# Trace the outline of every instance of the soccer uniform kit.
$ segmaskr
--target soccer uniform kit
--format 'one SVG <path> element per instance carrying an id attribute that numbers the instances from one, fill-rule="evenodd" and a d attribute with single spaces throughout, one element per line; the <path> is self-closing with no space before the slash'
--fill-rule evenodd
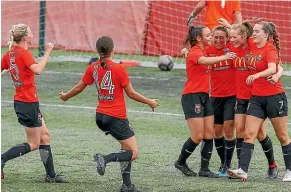
<path id="1" fill-rule="evenodd" d="M 260 77 L 262 78 L 255 79 L 252 86 L 252 96 L 249 102 L 248 110 L 247 111 L 247 115 L 251 115 L 262 119 L 279 117 L 288 116 L 288 107 L 287 98 L 280 80 L 277 83 L 273 84 L 267 81 L 267 77 Z M 257 73 L 266 70 L 268 67 L 268 63 L 278 63 L 279 61 L 278 55 L 276 49 L 272 43 L 268 42 L 264 47 L 258 48 L 254 45 L 250 43 L 250 47 L 251 51 L 248 64 L 250 69 Z"/>
<path id="2" fill-rule="evenodd" d="M 213 111 L 209 97 L 209 73 L 208 66 L 198 64 L 198 59 L 203 56 L 205 56 L 205 54 L 198 45 L 192 47 L 187 57 L 186 62 L 186 68 L 187 78 L 184 89 L 182 95 L 181 101 L 183 110 L 185 115 L 185 119 L 199 117 L 205 117 L 213 115 Z"/>
<path id="3" fill-rule="evenodd" d="M 233 65 L 233 60 L 229 59 L 224 61 L 214 64 L 210 66 L 211 70 L 211 99 L 212 105 L 214 112 L 214 120 L 215 124 L 223 124 L 224 121 L 230 120 L 234 120 L 234 110 L 236 95 L 236 71 Z M 224 49 L 217 49 L 212 46 L 206 47 L 206 54 L 211 57 L 220 56 L 225 54 L 230 51 L 226 45 Z"/>
<path id="4" fill-rule="evenodd" d="M 42 127 L 42 115 L 39 108 L 39 100 L 35 83 L 35 79 L 34 74 L 30 69 L 31 65 L 37 63 L 31 52 L 19 46 L 13 46 L 12 49 L 7 52 L 3 57 L 1 63 L 1 70 L 9 69 L 10 74 L 15 86 L 14 104 L 14 108 L 20 124 L 26 127 Z"/>
<path id="5" fill-rule="evenodd" d="M 82 78 L 83 82 L 88 85 L 95 84 L 97 90 L 98 100 L 98 104 L 96 110 L 96 123 L 99 128 L 104 132 L 111 135 L 118 140 L 124 140 L 134 136 L 134 131 L 130 128 L 126 113 L 126 107 L 124 95 L 124 87 L 128 85 L 130 82 L 127 71 L 124 66 L 117 64 L 110 60 L 106 60 L 107 65 L 105 69 L 100 65 L 100 61 L 95 62 L 88 66 Z"/>

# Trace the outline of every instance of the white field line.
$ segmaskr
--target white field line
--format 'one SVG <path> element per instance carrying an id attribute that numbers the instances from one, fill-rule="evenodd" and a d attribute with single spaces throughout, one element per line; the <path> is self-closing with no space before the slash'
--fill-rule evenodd
<path id="1" fill-rule="evenodd" d="M 48 104 L 40 103 L 41 106 L 53 107 L 58 108 L 66 108 L 83 109 L 90 109 L 95 110 L 96 108 L 97 107 L 92 107 L 76 105 L 70 105 L 54 104 Z M 156 115 L 173 116 L 179 116 L 183 117 L 185 115 L 173 113 L 154 112 L 146 111 L 142 111 L 130 110 L 130 109 L 126 111 L 128 112 L 131 113 L 148 114 L 151 115 Z M 2 103 L 6 103 L 13 104 L 13 101 L 1 101 Z"/>
<path id="2" fill-rule="evenodd" d="M 40 103 L 41 106 L 53 107 L 58 108 L 67 108 L 82 109 L 86 109 L 95 110 L 96 108 L 97 107 L 92 107 L 76 105 L 71 105 L 53 104 L 48 104 Z M 173 113 L 154 112 L 144 111 L 130 110 L 130 109 L 126 111 L 129 113 L 136 113 L 141 114 L 156 115 L 173 116 L 184 117 L 184 115 L 183 114 Z M 13 104 L 13 101 L 0 101 L 3 103 Z M 291 123 L 286 123 L 289 125 L 291 125 Z M 268 123 L 270 123 L 269 120 Z"/>
<path id="3" fill-rule="evenodd" d="M 155 80 L 168 81 L 172 79 L 170 78 L 161 78 L 153 77 L 137 76 L 129 76 L 130 79 L 140 79 L 151 80 Z M 44 71 L 41 73 L 52 74 L 60 74 L 75 75 L 82 76 L 83 74 L 84 73 L 74 72 L 67 72 L 51 71 Z M 185 81 L 185 79 L 178 79 L 178 81 L 186 82 Z"/>

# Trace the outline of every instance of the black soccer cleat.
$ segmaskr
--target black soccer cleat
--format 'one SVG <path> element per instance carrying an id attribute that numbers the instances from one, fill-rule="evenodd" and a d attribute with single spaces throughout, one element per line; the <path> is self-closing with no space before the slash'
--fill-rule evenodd
<path id="1" fill-rule="evenodd" d="M 94 157 L 94 159 L 97 163 L 97 165 L 96 169 L 97 167 L 97 171 L 102 177 L 105 173 L 105 169 L 106 165 L 105 160 L 103 156 L 104 155 L 102 155 L 98 153 L 98 155 L 97 153 Z"/>
<path id="2" fill-rule="evenodd" d="M 120 189 L 120 192 L 140 192 L 136 187 L 134 184 L 129 185 L 131 186 L 125 186 L 127 185 L 123 184 Z"/>
<path id="3" fill-rule="evenodd" d="M 189 176 L 193 176 L 193 177 L 197 176 L 197 173 L 196 173 L 192 170 L 189 168 L 187 164 L 183 165 L 179 165 L 177 161 L 176 161 L 174 165 L 175 167 L 176 168 L 181 171 L 184 175 Z"/>
<path id="4" fill-rule="evenodd" d="M 53 177 L 48 176 L 50 175 L 46 175 L 45 182 L 50 183 L 68 183 L 68 182 L 64 176 L 60 174 L 57 174 Z"/>
<path id="5" fill-rule="evenodd" d="M 218 175 L 214 173 L 209 170 L 200 170 L 198 174 L 200 177 L 216 178 L 220 178 L 219 177 Z"/>
<path id="6" fill-rule="evenodd" d="M 278 171 L 279 173 L 278 168 L 279 167 L 275 167 L 273 168 L 269 168 L 267 172 L 267 178 L 270 179 L 276 179 L 278 175 Z"/>

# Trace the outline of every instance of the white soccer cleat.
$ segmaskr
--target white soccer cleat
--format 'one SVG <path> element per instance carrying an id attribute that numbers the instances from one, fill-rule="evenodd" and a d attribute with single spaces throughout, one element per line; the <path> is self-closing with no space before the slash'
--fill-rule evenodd
<path id="1" fill-rule="evenodd" d="M 284 182 L 291 182 L 291 170 L 288 170 L 287 168 L 284 178 L 281 180 Z"/>
<path id="2" fill-rule="evenodd" d="M 226 171 L 229 176 L 233 178 L 239 178 L 243 181 L 246 181 L 247 179 L 247 173 L 240 168 L 239 169 L 231 170 L 229 169 Z"/>

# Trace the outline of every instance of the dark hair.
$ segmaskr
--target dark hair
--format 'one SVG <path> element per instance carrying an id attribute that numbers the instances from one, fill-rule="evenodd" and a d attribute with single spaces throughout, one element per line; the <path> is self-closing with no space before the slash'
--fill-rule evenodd
<path id="1" fill-rule="evenodd" d="M 106 68 L 106 66 L 105 59 L 108 58 L 113 50 L 114 46 L 114 43 L 111 37 L 107 36 L 103 36 L 99 38 L 96 43 L 96 48 L 98 53 L 100 57 L 100 62 L 102 67 L 105 68 Z"/>
<path id="2" fill-rule="evenodd" d="M 202 26 L 203 25 L 199 26 L 190 26 L 188 33 L 184 39 L 183 41 L 183 45 L 185 46 L 189 43 L 191 47 L 192 47 L 198 44 L 197 37 L 201 37 L 202 39 L 202 30 L 207 27 L 206 26 Z"/>
<path id="3" fill-rule="evenodd" d="M 220 25 L 216 27 L 213 29 L 213 35 L 215 31 L 222 31 L 226 33 L 226 37 L 229 38 L 229 34 L 228 29 L 224 26 Z"/>
<path id="4" fill-rule="evenodd" d="M 241 23 L 243 24 L 233 24 L 231 27 L 231 29 L 236 30 L 240 33 L 238 34 L 245 35 L 246 35 L 247 38 L 250 38 L 252 36 L 253 32 L 253 27 L 250 23 L 246 22 Z"/>
<path id="5" fill-rule="evenodd" d="M 256 24 L 262 25 L 262 29 L 268 36 L 267 40 L 269 40 L 270 36 L 273 37 L 273 43 L 276 48 L 279 58 L 280 56 L 280 50 L 281 50 L 280 46 L 280 42 L 278 34 L 276 29 L 276 25 L 275 24 L 271 22 L 262 21 Z"/>

